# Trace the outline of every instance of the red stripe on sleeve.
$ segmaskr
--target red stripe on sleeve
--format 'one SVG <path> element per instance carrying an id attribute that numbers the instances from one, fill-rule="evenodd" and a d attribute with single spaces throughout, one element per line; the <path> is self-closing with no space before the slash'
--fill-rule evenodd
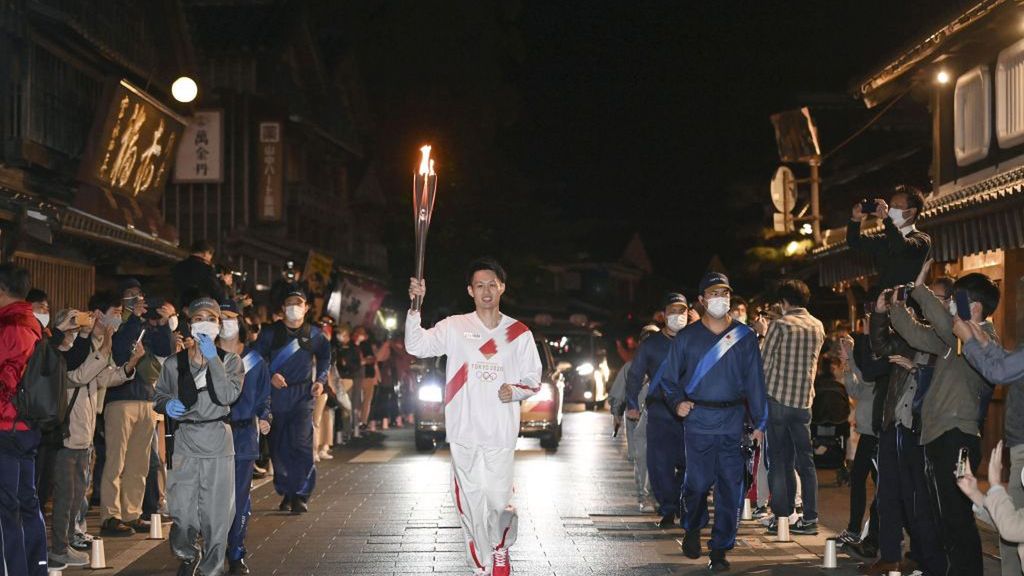
<path id="1" fill-rule="evenodd" d="M 523 334 L 529 331 L 529 328 L 519 320 L 507 328 L 506 337 L 507 342 L 511 343 Z"/>

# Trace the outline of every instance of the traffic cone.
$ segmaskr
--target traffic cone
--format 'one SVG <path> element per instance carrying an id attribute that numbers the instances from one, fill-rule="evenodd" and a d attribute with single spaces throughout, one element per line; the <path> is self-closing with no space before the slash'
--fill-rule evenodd
<path id="1" fill-rule="evenodd" d="M 776 541 L 779 542 L 790 542 L 790 535 L 789 516 L 780 516 L 776 518 L 778 531 Z"/>
<path id="2" fill-rule="evenodd" d="M 837 542 L 835 538 L 828 538 L 826 541 L 822 568 L 829 569 L 837 568 Z"/>
<path id="3" fill-rule="evenodd" d="M 107 569 L 105 558 L 104 543 L 101 538 L 95 538 L 92 540 L 91 559 L 90 568 L 95 570 L 100 569 Z"/>
<path id="4" fill-rule="evenodd" d="M 151 514 L 150 529 L 149 540 L 163 540 L 164 538 L 162 531 L 162 517 L 159 513 Z"/>
<path id="5" fill-rule="evenodd" d="M 749 521 L 753 520 L 751 502 L 749 498 L 745 498 L 743 504 L 741 519 L 745 521 Z"/>

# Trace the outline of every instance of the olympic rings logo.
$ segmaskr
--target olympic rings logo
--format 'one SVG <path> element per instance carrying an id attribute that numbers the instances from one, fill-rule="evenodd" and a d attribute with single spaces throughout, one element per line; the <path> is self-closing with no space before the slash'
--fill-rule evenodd
<path id="1" fill-rule="evenodd" d="M 498 374 L 494 372 L 490 372 L 476 371 L 476 378 L 483 381 L 488 382 L 493 382 L 498 378 Z"/>

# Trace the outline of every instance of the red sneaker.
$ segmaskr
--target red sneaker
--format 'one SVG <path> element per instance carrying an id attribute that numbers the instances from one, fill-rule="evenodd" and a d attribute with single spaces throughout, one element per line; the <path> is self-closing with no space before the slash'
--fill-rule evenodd
<path id="1" fill-rule="evenodd" d="M 499 548 L 500 549 L 495 549 L 492 555 L 493 561 L 492 576 L 510 576 L 511 572 L 511 565 L 509 555 L 507 549 Z"/>

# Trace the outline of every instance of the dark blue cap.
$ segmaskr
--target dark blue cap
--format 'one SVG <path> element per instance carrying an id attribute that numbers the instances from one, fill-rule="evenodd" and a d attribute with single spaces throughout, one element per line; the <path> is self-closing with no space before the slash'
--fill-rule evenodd
<path id="1" fill-rule="evenodd" d="M 308 301 L 308 298 L 306 292 L 300 284 L 294 283 L 289 284 L 287 290 L 285 294 L 285 299 L 292 296 L 296 296 L 301 297 L 304 301 Z"/>
<path id="2" fill-rule="evenodd" d="M 240 312 L 236 303 L 233 299 L 228 299 L 220 304 L 221 313 L 225 312 L 232 313 L 239 316 Z"/>
<path id="3" fill-rule="evenodd" d="M 122 294 L 130 289 L 136 288 L 140 289 L 142 288 L 141 284 L 137 279 L 132 277 L 129 277 L 124 279 L 119 283 L 118 288 L 120 294 Z"/>
<path id="4" fill-rule="evenodd" d="M 667 308 L 674 304 L 680 303 L 684 305 L 688 306 L 688 302 L 684 295 L 680 293 L 674 292 L 670 292 L 665 295 L 663 302 L 663 308 Z"/>
<path id="5" fill-rule="evenodd" d="M 706 290 L 716 287 L 722 287 L 731 288 L 728 277 L 722 273 L 714 272 L 708 272 L 702 279 L 699 286 L 699 292 L 703 295 Z"/>

